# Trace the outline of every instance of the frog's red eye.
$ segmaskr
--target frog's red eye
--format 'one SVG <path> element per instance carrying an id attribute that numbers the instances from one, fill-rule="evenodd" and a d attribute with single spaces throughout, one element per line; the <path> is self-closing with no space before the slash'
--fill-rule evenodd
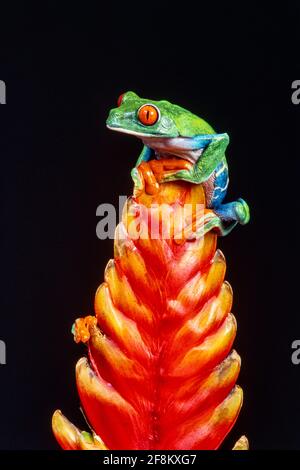
<path id="1" fill-rule="evenodd" d="M 122 94 L 118 97 L 117 104 L 118 108 L 122 103 L 124 95 L 124 93 Z"/>
<path id="2" fill-rule="evenodd" d="M 153 125 L 158 121 L 159 115 L 158 109 L 154 106 L 150 104 L 146 104 L 142 106 L 141 106 L 139 110 L 138 111 L 138 118 L 141 123 L 148 126 Z"/>

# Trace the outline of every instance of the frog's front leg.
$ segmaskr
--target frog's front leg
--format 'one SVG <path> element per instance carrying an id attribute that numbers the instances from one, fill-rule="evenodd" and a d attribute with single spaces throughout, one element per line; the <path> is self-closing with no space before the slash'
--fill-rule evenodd
<path id="1" fill-rule="evenodd" d="M 149 194 L 153 194 L 157 193 L 159 189 L 159 185 L 153 173 L 151 168 L 148 163 L 151 158 L 153 154 L 153 150 L 150 148 L 144 145 L 141 153 L 136 163 L 136 166 L 132 169 L 131 174 L 134 184 L 134 196 L 138 196 L 145 190 Z"/>
<path id="2" fill-rule="evenodd" d="M 150 195 L 156 194 L 159 190 L 159 184 L 164 176 L 167 174 L 173 174 L 179 170 L 188 170 L 192 167 L 191 163 L 185 160 L 174 158 L 163 158 L 159 160 L 151 159 L 153 152 L 149 147 L 145 146 L 137 162 L 136 166 L 131 173 L 134 183 L 134 195 L 139 196 L 143 190 Z"/>

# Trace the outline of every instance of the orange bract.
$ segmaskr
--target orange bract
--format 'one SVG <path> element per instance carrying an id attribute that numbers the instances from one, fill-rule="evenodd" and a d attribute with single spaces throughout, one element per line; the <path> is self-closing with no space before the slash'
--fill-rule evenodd
<path id="1" fill-rule="evenodd" d="M 66 449 L 98 448 L 121 449 L 167 449 L 176 450 L 217 449 L 235 422 L 242 404 L 242 389 L 235 385 L 240 369 L 240 359 L 237 353 L 231 350 L 236 332 L 236 321 L 231 312 L 232 292 L 229 284 L 224 280 L 226 267 L 224 256 L 216 249 L 217 235 L 210 231 L 204 237 L 178 243 L 171 229 L 171 238 L 163 238 L 160 225 L 158 238 L 146 237 L 150 234 L 149 213 L 155 203 L 157 218 L 164 204 L 172 215 L 170 224 L 176 223 L 178 206 L 205 204 L 203 187 L 183 182 L 161 184 L 157 193 L 153 196 L 143 193 L 138 197 L 129 199 L 123 213 L 123 218 L 116 231 L 114 260 L 110 260 L 105 271 L 104 281 L 97 291 L 95 299 L 96 322 L 86 320 L 82 326 L 89 329 L 88 358 L 79 359 L 76 369 L 77 385 L 84 412 L 95 434 L 82 433 L 57 411 L 53 418 L 53 430 L 61 446 Z M 143 213 L 144 237 L 130 236 L 130 224 Z M 247 443 L 243 436 L 236 448 L 247 448 Z M 205 208 L 204 216 L 211 212 Z"/>

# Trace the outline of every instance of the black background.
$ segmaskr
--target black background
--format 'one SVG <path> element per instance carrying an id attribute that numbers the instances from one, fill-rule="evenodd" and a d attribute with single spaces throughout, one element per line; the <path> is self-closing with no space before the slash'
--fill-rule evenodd
<path id="1" fill-rule="evenodd" d="M 116 105 L 118 94 L 132 89 L 144 97 L 169 100 L 185 107 L 206 119 L 220 132 L 229 132 L 231 142 L 227 153 L 231 177 L 228 200 L 244 197 L 252 209 L 251 225 L 237 229 L 220 243 L 228 264 L 227 278 L 234 288 L 234 312 L 239 323 L 235 346 L 243 360 L 239 383 L 244 388 L 244 405 L 238 421 L 224 444 L 228 449 L 243 432 L 248 435 L 252 449 L 300 449 L 300 368 L 291 363 L 291 342 L 300 338 L 298 222 L 299 212 L 299 125 L 300 107 L 291 103 L 291 82 L 300 78 L 299 47 L 299 4 L 295 1 L 267 7 L 258 2 L 212 5 L 200 2 L 164 3 L 84 3 L 45 1 L 34 6 L 24 1 L 0 5 L 0 78 L 7 84 L 7 105 L 0 106 L 1 206 L 1 257 L 0 338 L 7 344 L 7 365 L 0 367 L 0 449 L 58 449 L 50 425 L 52 412 L 59 407 L 78 427 L 86 428 L 79 406 L 74 377 L 75 362 L 86 350 L 74 343 L 70 331 L 74 318 L 92 312 L 95 289 L 102 282 L 104 268 L 113 251 L 113 240 L 100 241 L 96 237 L 96 207 L 103 202 L 117 204 L 119 194 L 130 194 L 132 185 L 129 173 L 142 146 L 136 139 L 107 131 L 105 124 L 108 110 Z"/>

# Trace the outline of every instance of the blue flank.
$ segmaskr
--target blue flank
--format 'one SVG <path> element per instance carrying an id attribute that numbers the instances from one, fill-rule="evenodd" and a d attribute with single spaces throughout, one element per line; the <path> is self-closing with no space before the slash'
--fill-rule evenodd
<path id="1" fill-rule="evenodd" d="M 208 146 L 210 144 L 215 140 L 222 139 L 224 135 L 225 134 L 199 134 L 201 135 L 196 135 L 192 137 L 183 138 L 181 139 L 185 139 L 185 144 L 187 149 L 195 149 L 193 150 L 204 148 Z"/>
<path id="2" fill-rule="evenodd" d="M 217 207 L 221 204 L 226 194 L 229 180 L 228 173 L 228 167 L 225 158 L 220 162 L 220 163 L 215 170 L 215 174 L 214 187 L 213 195 L 211 205 L 216 208 Z"/>

